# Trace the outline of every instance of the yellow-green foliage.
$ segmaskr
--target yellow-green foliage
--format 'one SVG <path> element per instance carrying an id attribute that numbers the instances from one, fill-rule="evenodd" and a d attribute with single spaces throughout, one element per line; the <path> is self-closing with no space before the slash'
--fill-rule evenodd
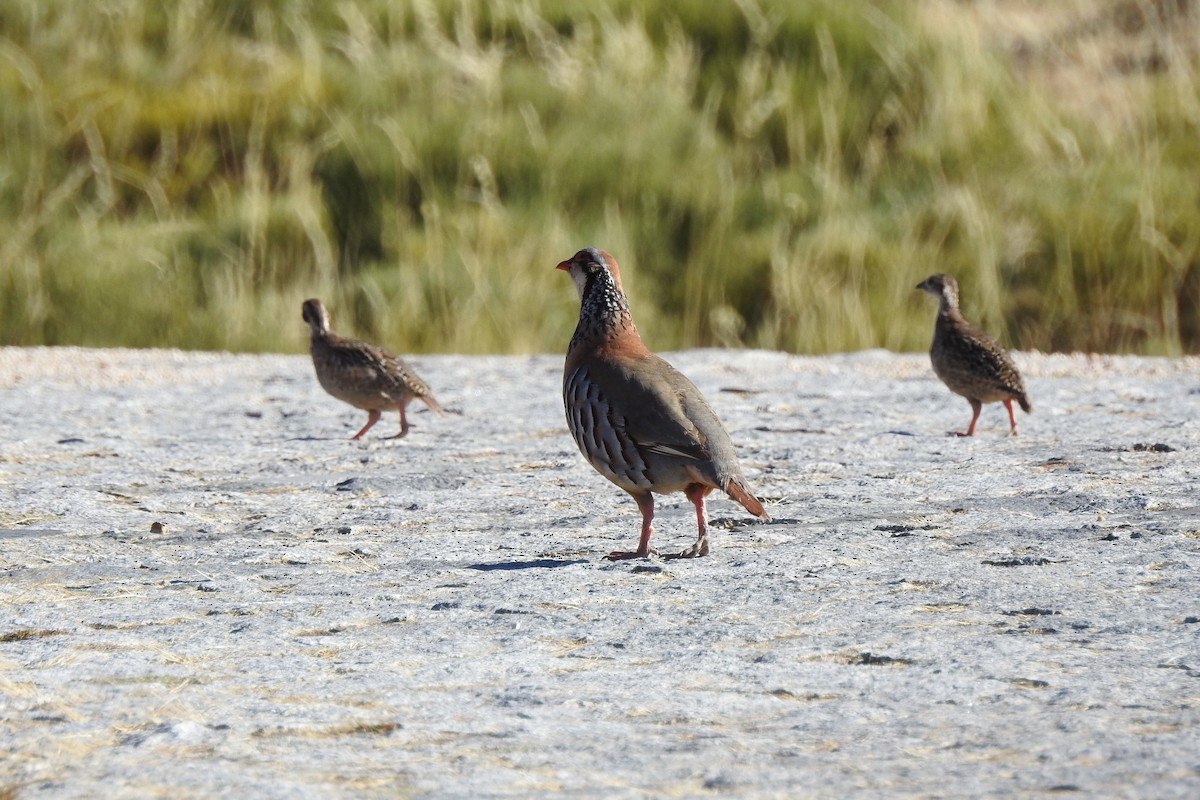
<path id="1" fill-rule="evenodd" d="M 986 3 L 721 0 L 358 0 L 354 2 L 198 0 L 8 0 L 0 5 L 0 343 L 297 350 L 306 345 L 299 302 L 318 295 L 331 309 L 336 327 L 404 351 L 513 352 L 562 350 L 578 313 L 572 285 L 552 267 L 582 246 L 601 245 L 618 256 L 642 331 L 655 349 L 714 344 L 819 352 L 864 348 L 923 349 L 932 328 L 933 304 L 912 288 L 930 271 L 958 276 L 968 315 L 1017 348 L 1200 352 L 1200 109 L 1195 70 L 1200 11 L 1192 0 Z M 1035 17 L 1036 37 L 995 19 L 994 5 Z"/>

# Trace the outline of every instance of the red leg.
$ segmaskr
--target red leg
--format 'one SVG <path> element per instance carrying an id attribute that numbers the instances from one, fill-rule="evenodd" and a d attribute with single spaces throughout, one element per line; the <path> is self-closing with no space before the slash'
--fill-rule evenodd
<path id="1" fill-rule="evenodd" d="M 408 433 L 411 427 L 407 420 L 406 411 L 406 403 L 397 404 L 400 417 L 400 430 L 398 434 L 385 438 L 394 439 L 404 438 Z"/>
<path id="2" fill-rule="evenodd" d="M 951 435 L 962 437 L 969 437 L 974 435 L 976 424 L 981 412 L 982 407 L 982 403 L 976 400 L 969 400 L 972 408 L 973 414 L 968 430 L 964 433 L 956 432 L 951 432 Z"/>
<path id="3" fill-rule="evenodd" d="M 376 424 L 381 417 L 381 411 L 373 409 L 369 411 L 369 415 L 367 423 L 350 439 L 353 440 L 359 440 L 370 428 Z"/>
<path id="4" fill-rule="evenodd" d="M 608 554 L 606 560 L 619 560 L 635 558 L 643 558 L 653 555 L 657 555 L 658 551 L 650 547 L 649 543 L 652 535 L 652 523 L 654 512 L 654 502 L 652 494 L 648 492 L 644 494 L 633 495 L 642 514 L 642 524 L 640 540 L 637 551 L 615 551 Z"/>
<path id="5" fill-rule="evenodd" d="M 1018 429 L 1013 406 L 1013 398 L 1005 398 L 1003 403 L 1007 410 L 1010 421 L 1011 435 L 1015 436 L 1018 435 Z"/>
<path id="6" fill-rule="evenodd" d="M 698 530 L 697 541 L 689 548 L 675 555 L 667 556 L 667 558 L 693 558 L 705 556 L 709 553 L 708 524 L 705 498 L 712 491 L 712 487 L 700 484 L 692 484 L 686 488 L 685 493 L 689 500 L 694 504 L 696 513 Z"/>

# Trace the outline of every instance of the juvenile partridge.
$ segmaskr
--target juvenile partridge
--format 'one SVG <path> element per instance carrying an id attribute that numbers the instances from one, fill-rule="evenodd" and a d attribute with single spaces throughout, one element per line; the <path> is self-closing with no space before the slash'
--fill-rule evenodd
<path id="1" fill-rule="evenodd" d="M 311 352 L 317 380 L 330 395 L 370 414 L 366 423 L 351 439 L 358 440 L 379 420 L 383 411 L 397 409 L 400 416 L 400 431 L 393 438 L 403 438 L 410 430 L 405 409 L 414 398 L 419 398 L 432 410 L 440 414 L 444 411 L 433 396 L 430 389 L 403 360 L 384 349 L 358 340 L 338 336 L 329 329 L 329 314 L 318 299 L 308 299 L 302 305 L 302 318 L 309 325 L 311 333 Z"/>
<path id="2" fill-rule="evenodd" d="M 1006 408 L 1009 416 L 1012 436 L 1018 434 L 1013 404 L 1014 399 L 1027 414 L 1032 411 L 1022 379 L 1010 357 L 994 338 L 965 320 L 959 309 L 958 287 L 954 277 L 944 274 L 934 274 L 915 287 L 939 298 L 939 308 L 930 352 L 931 362 L 935 373 L 951 391 L 966 398 L 972 407 L 972 418 L 966 433 L 954 433 L 959 436 L 973 436 L 983 403 L 1001 401 Z"/>
<path id="3" fill-rule="evenodd" d="M 653 493 L 683 492 L 696 508 L 698 538 L 690 548 L 670 557 L 691 558 L 709 554 L 708 524 L 705 497 L 717 488 L 762 520 L 768 516 L 744 478 L 728 434 L 697 388 L 671 365 L 648 350 L 635 327 L 621 283 L 618 265 L 610 254 L 595 248 L 586 248 L 556 266 L 570 274 L 582 299 L 579 321 L 565 358 L 563 394 L 568 427 L 583 455 L 598 472 L 634 497 L 643 517 L 638 550 L 611 552 L 608 559 L 645 557 L 657 553 L 650 545 L 654 512 Z"/>

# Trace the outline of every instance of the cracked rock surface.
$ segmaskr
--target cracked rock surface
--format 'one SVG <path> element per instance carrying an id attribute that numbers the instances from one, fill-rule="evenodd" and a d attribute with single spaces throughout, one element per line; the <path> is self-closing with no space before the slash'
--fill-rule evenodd
<path id="1" fill-rule="evenodd" d="M 712 555 L 698 560 L 604 562 L 604 553 L 636 545 L 639 517 L 633 501 L 586 465 L 567 433 L 560 398 L 562 356 L 410 358 L 449 413 L 441 417 L 410 406 L 411 434 L 397 442 L 395 414 L 352 443 L 366 416 L 321 392 L 307 357 L 60 348 L 0 348 L 0 789 L 22 797 L 632 797 L 961 796 L 1038 795 L 1198 797 L 1200 782 L 1200 360 L 1016 354 L 1035 408 L 1012 438 L 1002 406 L 986 405 L 975 438 L 946 437 L 967 425 L 970 407 L 935 380 L 925 355 L 870 352 L 824 357 L 707 349 L 665 355 L 702 389 L 731 433 L 746 474 L 773 518 L 760 524 L 723 496 L 712 496 Z M 660 498 L 654 544 L 676 551 L 695 539 L 692 508 L 680 494 Z"/>

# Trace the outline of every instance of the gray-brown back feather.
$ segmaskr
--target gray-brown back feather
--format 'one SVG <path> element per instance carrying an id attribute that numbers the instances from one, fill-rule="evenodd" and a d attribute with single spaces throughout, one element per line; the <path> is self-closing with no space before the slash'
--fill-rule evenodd
<path id="1" fill-rule="evenodd" d="M 1025 412 L 1031 411 L 1023 380 L 1009 355 L 996 339 L 962 319 L 939 314 L 930 353 L 932 365 L 936 374 L 954 392 L 970 399 L 985 403 L 1011 398 L 1016 399 Z"/>
<path id="2" fill-rule="evenodd" d="M 706 401 L 690 381 L 661 358 L 651 355 L 639 358 L 591 359 L 566 371 L 564 378 L 564 397 L 569 427 L 581 450 L 596 469 L 623 488 L 671 492 L 696 482 L 723 489 L 730 478 L 743 481 L 729 436 Z"/>
<path id="3" fill-rule="evenodd" d="M 318 381 L 329 394 L 354 406 L 366 410 L 388 410 L 419 397 L 433 411 L 443 412 L 429 387 L 404 360 L 383 348 L 355 339 L 339 336 L 328 329 L 328 314 L 317 299 L 304 302 L 303 315 L 311 329 L 311 354 Z"/>
<path id="4" fill-rule="evenodd" d="M 1009 355 L 996 339 L 967 321 L 960 312 L 957 282 L 951 275 L 935 273 L 916 287 L 939 299 L 939 308 L 930 353 L 931 363 L 936 374 L 954 392 L 972 401 L 984 403 L 1015 399 L 1027 414 L 1032 410 L 1022 379 Z"/>

